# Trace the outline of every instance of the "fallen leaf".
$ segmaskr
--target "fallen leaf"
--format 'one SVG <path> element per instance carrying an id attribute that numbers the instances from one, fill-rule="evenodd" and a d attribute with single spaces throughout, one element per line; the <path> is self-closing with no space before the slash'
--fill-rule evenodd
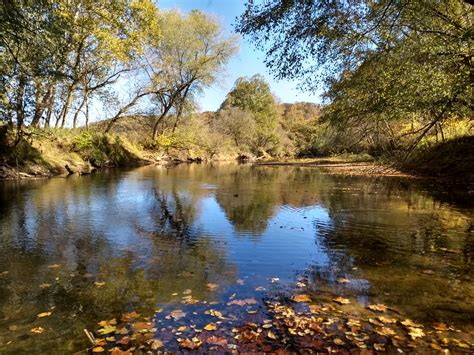
<path id="1" fill-rule="evenodd" d="M 205 330 L 212 331 L 216 330 L 217 328 L 216 324 L 212 323 L 207 324 L 204 328 Z"/>
<path id="2" fill-rule="evenodd" d="M 153 339 L 149 341 L 148 340 L 149 346 L 150 344 L 152 350 L 158 350 L 158 349 L 163 347 L 164 346 L 163 342 L 157 339 Z"/>
<path id="3" fill-rule="evenodd" d="M 62 266 L 58 264 L 51 264 L 53 265 L 48 265 L 48 268 L 53 269 L 59 268 Z"/>
<path id="4" fill-rule="evenodd" d="M 371 310 L 381 312 L 385 312 L 387 310 L 387 306 L 386 306 L 382 304 L 371 304 L 373 305 L 368 305 L 367 308 Z"/>
<path id="5" fill-rule="evenodd" d="M 44 312 L 37 314 L 38 319 L 39 318 L 42 318 L 50 316 L 53 313 L 51 312 Z"/>
<path id="6" fill-rule="evenodd" d="M 409 328 L 409 330 L 408 332 L 412 339 L 414 340 L 421 337 L 425 336 L 425 334 L 422 329 L 418 328 Z"/>
<path id="7" fill-rule="evenodd" d="M 267 336 L 269 338 L 275 340 L 277 339 L 277 337 L 272 331 L 268 331 Z"/>
<path id="8" fill-rule="evenodd" d="M 121 320 L 124 322 L 127 322 L 132 319 L 137 318 L 141 315 L 134 311 L 131 312 L 122 314 Z"/>
<path id="9" fill-rule="evenodd" d="M 101 346 L 97 347 L 94 347 L 92 350 L 92 352 L 97 353 L 103 352 L 106 350 L 102 347 Z"/>
<path id="10" fill-rule="evenodd" d="M 290 299 L 293 300 L 295 302 L 311 302 L 311 299 L 309 295 L 305 294 L 297 294 L 299 295 L 295 295 Z"/>
<path id="11" fill-rule="evenodd" d="M 446 324 L 442 323 L 435 323 L 433 326 L 434 329 L 438 331 L 445 331 L 449 329 Z"/>
<path id="12" fill-rule="evenodd" d="M 99 329 L 98 332 L 99 334 L 104 335 L 112 333 L 116 331 L 116 327 L 114 326 L 106 326 L 106 327 Z"/>
<path id="13" fill-rule="evenodd" d="M 108 320 L 104 320 L 99 322 L 98 325 L 102 327 L 105 327 L 111 325 L 115 325 L 117 324 L 117 320 L 114 318 L 115 319 Z"/>
<path id="14" fill-rule="evenodd" d="M 195 341 L 188 339 L 178 339 L 178 344 L 179 342 L 180 347 L 188 349 L 195 349 L 201 346 L 202 342 L 200 341 Z M 198 340 L 198 338 L 195 339 Z"/>
<path id="15" fill-rule="evenodd" d="M 116 342 L 117 344 L 124 345 L 128 345 L 130 341 L 130 338 L 128 337 L 124 337 L 122 338 Z"/>
<path id="16" fill-rule="evenodd" d="M 424 327 L 420 324 L 415 323 L 411 320 L 409 319 L 407 319 L 403 321 L 402 320 L 401 324 L 407 327 L 421 328 Z"/>
<path id="17" fill-rule="evenodd" d="M 373 345 L 374 349 L 377 351 L 381 351 L 381 352 L 385 351 L 385 346 L 384 348 L 383 344 L 380 344 L 376 343 L 374 344 Z"/>
<path id="18" fill-rule="evenodd" d="M 350 304 L 350 300 L 345 298 L 340 297 L 336 297 L 338 298 L 333 299 L 333 301 L 342 305 L 349 304 Z"/>
<path id="19" fill-rule="evenodd" d="M 381 321 L 383 323 L 388 324 L 392 324 L 397 322 L 398 321 L 394 318 L 392 318 L 380 316 L 376 318 Z"/>
<path id="20" fill-rule="evenodd" d="M 220 318 L 223 318 L 223 314 L 221 312 L 214 310 L 211 309 L 209 312 L 210 315 L 213 316 Z"/>
<path id="21" fill-rule="evenodd" d="M 186 316 L 186 313 L 181 310 L 175 310 L 170 313 L 170 316 L 176 320 L 180 319 Z"/>
<path id="22" fill-rule="evenodd" d="M 206 338 L 206 342 L 209 344 L 216 345 L 224 347 L 228 346 L 227 345 L 227 340 L 223 337 L 213 336 Z"/>
<path id="23" fill-rule="evenodd" d="M 258 292 L 262 292 L 266 290 L 265 288 L 260 286 L 260 287 L 255 288 L 255 291 Z"/>
<path id="24" fill-rule="evenodd" d="M 219 286 L 218 284 L 209 283 L 205 286 L 211 291 L 215 291 Z"/>
<path id="25" fill-rule="evenodd" d="M 346 283 L 350 283 L 350 280 L 346 278 L 339 278 L 335 281 L 337 281 L 337 283 L 342 283 L 340 284 Z"/>
<path id="26" fill-rule="evenodd" d="M 36 327 L 34 328 L 33 328 L 30 330 L 32 333 L 39 334 L 43 333 L 45 330 L 44 328 L 40 327 Z"/>
<path id="27" fill-rule="evenodd" d="M 94 282 L 95 286 L 99 288 L 105 285 L 107 283 L 103 282 L 96 282 L 98 281 Z"/>
<path id="28" fill-rule="evenodd" d="M 50 287 L 53 285 L 46 283 L 42 283 L 44 284 L 40 284 L 39 286 L 41 289 L 45 289 Z"/>
<path id="29" fill-rule="evenodd" d="M 188 295 L 192 293 L 192 290 L 191 289 L 187 289 L 183 291 L 184 296 L 185 295 Z"/>
<path id="30" fill-rule="evenodd" d="M 271 282 L 274 283 L 278 282 L 281 280 L 278 278 L 271 278 Z"/>
<path id="31" fill-rule="evenodd" d="M 188 328 L 185 326 L 180 326 L 180 328 L 179 326 L 177 330 L 180 331 L 184 331 Z"/>
<path id="32" fill-rule="evenodd" d="M 339 345 L 344 345 L 345 343 L 344 341 L 339 338 L 336 338 L 333 340 L 334 344 Z"/>
<path id="33" fill-rule="evenodd" d="M 239 299 L 230 301 L 232 302 L 226 303 L 229 305 L 235 305 L 242 306 L 256 304 L 257 302 L 255 299 L 251 298 L 245 298 L 247 299 L 237 300 Z"/>

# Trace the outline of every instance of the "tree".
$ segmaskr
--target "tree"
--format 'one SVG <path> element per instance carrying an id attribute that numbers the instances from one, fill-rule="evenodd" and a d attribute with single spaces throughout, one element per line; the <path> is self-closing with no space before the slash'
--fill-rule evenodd
<path id="1" fill-rule="evenodd" d="M 153 101 L 159 111 L 153 129 L 152 136 L 154 140 L 158 133 L 158 127 L 169 114 L 174 113 L 179 120 L 186 104 L 192 102 L 207 87 L 214 83 L 222 72 L 224 65 L 237 50 L 236 37 L 224 35 L 221 27 L 215 19 L 199 11 L 193 11 L 186 16 L 176 11 L 164 12 L 161 19 L 163 28 L 163 36 L 158 46 L 145 53 L 148 64 L 148 74 L 152 77 L 153 95 Z"/>
<path id="2" fill-rule="evenodd" d="M 219 111 L 216 118 L 212 122 L 212 129 L 228 136 L 239 150 L 243 152 L 250 151 L 251 147 L 255 147 L 256 133 L 256 123 L 254 117 L 249 111 L 245 111 L 238 107 L 229 107 Z"/>
<path id="3" fill-rule="evenodd" d="M 472 110 L 470 90 L 472 59 L 472 47 L 470 41 L 473 22 L 472 4 L 461 0 L 446 0 L 434 2 L 426 0 L 410 1 L 360 1 L 356 0 L 324 2 L 316 1 L 286 1 L 274 0 L 257 5 L 252 1 L 248 1 L 245 12 L 240 18 L 236 29 L 241 33 L 251 37 L 259 47 L 267 47 L 267 64 L 278 78 L 302 78 L 306 89 L 314 90 L 324 83 L 329 104 L 326 111 L 331 122 L 340 122 L 339 126 L 344 128 L 352 121 L 361 127 L 368 125 L 391 133 L 390 121 L 396 121 L 413 114 L 423 121 L 421 127 L 413 130 L 414 137 L 409 147 L 409 152 L 433 128 L 454 115 L 469 117 Z"/>
<path id="4" fill-rule="evenodd" d="M 41 1 L 3 2 L 0 6 L 0 62 L 2 66 L 0 73 L 1 80 L 5 83 L 1 91 L 0 112 L 11 122 L 16 121 L 19 132 L 25 123 L 37 127 L 43 118 L 48 127 L 52 116 L 56 116 L 56 127 L 65 127 L 68 119 L 72 118 L 72 125 L 76 126 L 79 115 L 90 100 L 100 97 L 100 93 L 114 85 L 121 73 L 131 70 L 131 66 L 143 49 L 144 41 L 151 37 L 159 38 L 158 10 L 151 0 L 119 0 L 111 3 L 79 0 L 67 1 Z"/>
<path id="5" fill-rule="evenodd" d="M 250 78 L 240 77 L 235 83 L 233 88 L 227 95 L 219 110 L 220 115 L 226 110 L 233 108 L 237 108 L 243 111 L 251 114 L 255 123 L 255 138 L 252 143 L 252 148 L 254 153 L 261 154 L 261 150 L 266 151 L 274 149 L 278 144 L 279 139 L 277 134 L 278 118 L 277 104 L 268 84 L 261 75 L 256 75 Z M 235 119 L 245 118 L 248 123 L 250 121 L 244 116 L 235 115 Z M 246 127 L 247 130 L 253 127 Z"/>

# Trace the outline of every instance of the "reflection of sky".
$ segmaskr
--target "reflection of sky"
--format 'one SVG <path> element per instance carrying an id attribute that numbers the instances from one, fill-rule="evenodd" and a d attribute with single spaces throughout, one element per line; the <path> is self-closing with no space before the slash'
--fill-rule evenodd
<path id="1" fill-rule="evenodd" d="M 268 221 L 266 230 L 260 235 L 244 233 L 237 233 L 232 225 L 227 219 L 224 211 L 213 197 L 208 197 L 201 200 L 200 206 L 201 210 L 199 218 L 196 223 L 202 225 L 204 231 L 216 239 L 220 239 L 226 243 L 226 251 L 228 262 L 238 265 L 241 277 L 243 277 L 257 273 L 262 277 L 279 277 L 282 281 L 291 279 L 297 272 L 307 268 L 311 265 L 318 264 L 327 264 L 329 256 L 318 246 L 313 220 L 329 221 L 329 217 L 326 210 L 317 205 L 299 209 L 291 208 L 284 206 L 277 209 L 274 216 Z"/>

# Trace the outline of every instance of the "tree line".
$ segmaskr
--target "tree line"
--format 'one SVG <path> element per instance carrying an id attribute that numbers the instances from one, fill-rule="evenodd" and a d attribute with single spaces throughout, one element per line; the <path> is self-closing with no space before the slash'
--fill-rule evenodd
<path id="1" fill-rule="evenodd" d="M 78 127 L 81 119 L 88 126 L 92 106 L 104 108 L 110 118 L 106 132 L 123 116 L 145 108 L 156 116 L 151 135 L 156 138 L 158 125 L 172 113 L 177 120 L 186 112 L 195 107 L 197 94 L 216 81 L 224 65 L 237 50 L 236 37 L 225 35 L 216 19 L 197 10 L 184 15 L 178 11 L 161 11 L 152 0 L 136 0 L 98 1 L 86 0 L 58 1 L 42 0 L 26 1 L 4 1 L 0 5 L 0 120 L 16 127 L 19 135 L 25 126 L 50 128 Z"/>
<path id="2" fill-rule="evenodd" d="M 247 1 L 245 12 L 238 19 L 236 30 L 254 42 L 257 47 L 266 50 L 266 64 L 277 78 L 300 79 L 306 90 L 325 88 L 323 116 L 333 131 L 334 145 L 348 149 L 371 149 L 376 153 L 380 151 L 406 155 L 422 142 L 441 141 L 457 135 L 472 134 L 472 83 L 473 51 L 472 42 L 474 13 L 472 2 L 460 0 L 409 0 L 290 1 L 272 0 L 264 2 Z"/>

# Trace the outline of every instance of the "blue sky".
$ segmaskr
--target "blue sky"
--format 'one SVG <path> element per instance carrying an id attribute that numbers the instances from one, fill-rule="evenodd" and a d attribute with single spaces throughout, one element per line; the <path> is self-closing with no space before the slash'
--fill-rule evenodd
<path id="1" fill-rule="evenodd" d="M 255 74 L 262 74 L 270 84 L 273 93 L 283 102 L 307 101 L 312 102 L 320 102 L 319 96 L 310 93 L 302 92 L 297 89 L 299 82 L 283 81 L 276 81 L 268 72 L 264 64 L 264 53 L 256 50 L 249 41 L 241 37 L 240 44 L 240 52 L 227 64 L 227 75 L 221 82 L 206 91 L 200 101 L 201 110 L 206 111 L 215 111 L 220 105 L 238 77 L 245 76 L 251 76 Z M 230 32 L 234 31 L 232 25 L 235 21 L 235 18 L 243 12 L 245 0 L 156 0 L 157 5 L 163 10 L 179 9 L 186 13 L 194 9 L 198 9 L 204 12 L 214 14 L 221 22 L 225 27 L 226 31 Z"/>

